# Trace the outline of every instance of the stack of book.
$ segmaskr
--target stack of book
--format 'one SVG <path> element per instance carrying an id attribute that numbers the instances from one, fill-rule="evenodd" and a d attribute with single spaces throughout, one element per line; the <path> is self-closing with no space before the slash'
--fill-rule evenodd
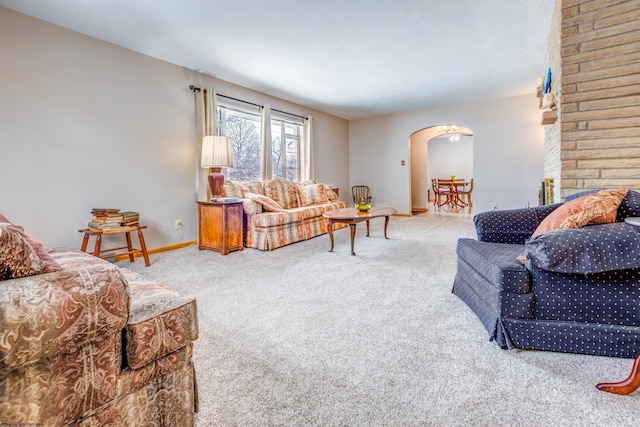
<path id="1" fill-rule="evenodd" d="M 125 212 L 121 212 L 122 218 L 123 216 L 122 222 L 122 226 L 134 226 L 139 224 L 139 212 L 127 211 Z"/>
<path id="2" fill-rule="evenodd" d="M 88 224 L 88 228 L 95 230 L 106 230 L 120 227 L 123 220 L 123 216 L 120 212 L 120 209 L 110 208 L 95 208 L 90 212 L 94 217 Z"/>

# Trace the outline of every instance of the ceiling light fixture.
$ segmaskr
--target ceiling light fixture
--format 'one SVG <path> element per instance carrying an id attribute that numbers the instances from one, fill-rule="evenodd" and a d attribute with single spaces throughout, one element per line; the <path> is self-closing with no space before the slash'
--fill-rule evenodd
<path id="1" fill-rule="evenodd" d="M 460 140 L 460 132 L 458 131 L 458 127 L 455 125 L 442 125 L 437 128 L 438 132 L 442 135 L 450 135 L 448 139 L 452 142 L 456 142 Z"/>

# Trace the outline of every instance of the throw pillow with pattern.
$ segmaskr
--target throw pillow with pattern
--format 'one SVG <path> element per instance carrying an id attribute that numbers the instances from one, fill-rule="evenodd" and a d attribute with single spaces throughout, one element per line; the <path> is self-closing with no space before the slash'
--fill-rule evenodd
<path id="1" fill-rule="evenodd" d="M 278 203 L 266 196 L 258 194 L 252 193 L 246 193 L 245 196 L 248 199 L 254 202 L 261 204 L 265 212 L 280 212 L 285 211 Z"/>
<path id="2" fill-rule="evenodd" d="M 624 189 L 606 189 L 564 203 L 548 215 L 539 225 L 531 237 L 534 237 L 545 232 L 557 229 L 563 229 L 578 228 L 588 225 L 603 224 L 612 223 L 616 221 L 618 207 L 626 195 L 628 190 Z"/>
<path id="3" fill-rule="evenodd" d="M 323 184 L 311 184 L 307 185 L 299 185 L 297 189 L 298 193 L 298 199 L 301 207 L 308 206 L 325 203 L 328 201 L 326 196 L 325 185 Z"/>
<path id="4" fill-rule="evenodd" d="M 8 223 L 0 223 L 0 279 L 4 280 L 58 271 L 61 270 L 61 266 L 49 255 L 47 250 L 38 242 L 32 240 L 18 227 Z"/>

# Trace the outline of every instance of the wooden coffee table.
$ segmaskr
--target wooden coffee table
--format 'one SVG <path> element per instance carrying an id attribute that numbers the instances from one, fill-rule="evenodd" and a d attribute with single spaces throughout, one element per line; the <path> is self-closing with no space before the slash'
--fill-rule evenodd
<path id="1" fill-rule="evenodd" d="M 367 232 L 366 236 L 369 237 L 369 220 L 381 217 L 385 217 L 384 232 L 384 236 L 387 240 L 387 228 L 389 220 L 389 216 L 396 213 L 396 209 L 384 207 L 373 207 L 367 212 L 361 212 L 354 208 L 346 208 L 329 211 L 324 213 L 323 217 L 328 219 L 328 229 L 331 242 L 331 247 L 330 252 L 332 252 L 334 247 L 333 224 L 340 223 L 349 224 L 351 236 L 351 255 L 356 255 L 354 251 L 354 241 L 356 230 L 356 226 L 358 222 L 366 221 Z"/>

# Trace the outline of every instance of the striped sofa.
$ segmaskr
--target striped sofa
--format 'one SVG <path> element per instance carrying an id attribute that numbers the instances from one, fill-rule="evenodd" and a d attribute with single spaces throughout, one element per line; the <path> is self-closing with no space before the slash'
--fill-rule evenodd
<path id="1" fill-rule="evenodd" d="M 240 183 L 228 180 L 224 182 L 223 197 L 237 197 L 243 200 L 244 210 L 244 246 L 264 250 L 272 250 L 296 242 L 309 239 L 328 232 L 327 226 L 328 220 L 322 217 L 323 212 L 347 207 L 345 203 L 338 200 L 336 195 L 328 185 L 311 181 L 302 183 L 278 179 L 273 180 Z M 335 224 L 333 229 L 344 228 L 346 224 Z"/>

